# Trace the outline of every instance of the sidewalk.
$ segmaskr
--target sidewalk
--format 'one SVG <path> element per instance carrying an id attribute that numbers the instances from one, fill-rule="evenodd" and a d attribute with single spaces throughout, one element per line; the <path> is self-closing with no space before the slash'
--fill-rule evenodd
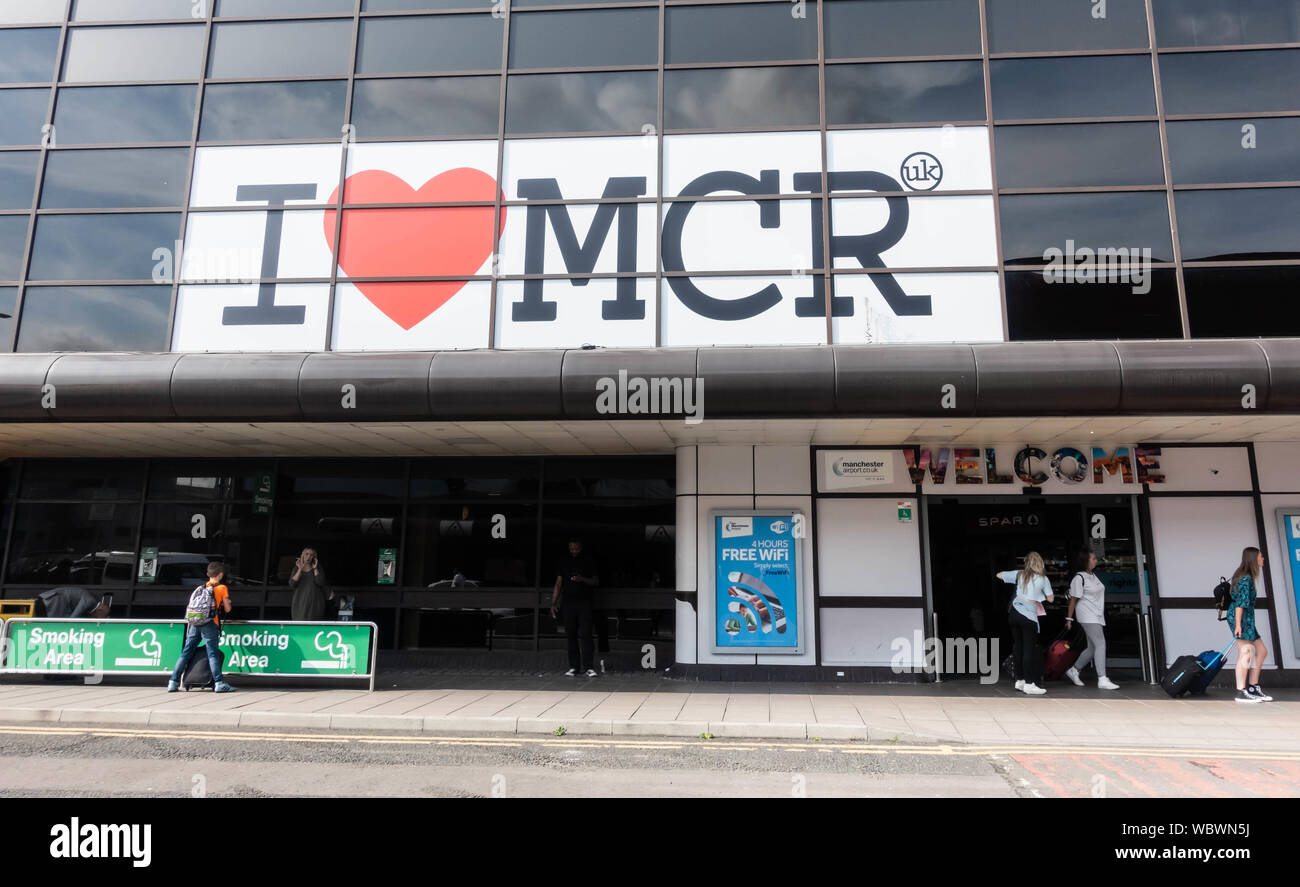
<path id="1" fill-rule="evenodd" d="M 696 736 L 706 733 L 725 738 L 820 739 L 947 743 L 1065 745 L 1119 747 L 1300 751 L 1300 689 L 1272 690 L 1275 702 L 1248 706 L 1232 702 L 1232 688 L 1220 684 L 1206 697 L 1171 700 L 1158 688 L 1131 682 L 1113 693 L 1055 683 L 1046 697 L 1030 698 L 1013 691 L 1006 682 L 989 688 L 974 682 L 914 685 L 874 684 L 732 684 L 670 680 L 657 675 L 610 675 L 592 680 L 551 677 L 448 675 L 422 682 L 426 689 L 353 690 L 298 690 L 242 688 L 234 694 L 167 692 L 160 687 L 6 682 L 0 685 L 0 722 L 200 728 L 270 728 L 387 731 L 427 734 L 548 734 L 563 726 L 566 734 Z"/>

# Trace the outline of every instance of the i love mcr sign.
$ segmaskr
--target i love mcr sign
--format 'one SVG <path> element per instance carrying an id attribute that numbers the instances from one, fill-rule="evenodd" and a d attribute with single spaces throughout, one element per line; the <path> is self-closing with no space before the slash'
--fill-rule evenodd
<path id="1" fill-rule="evenodd" d="M 198 149 L 182 250 L 174 350 L 413 350 L 736 344 L 981 341 L 1002 340 L 990 159 L 985 127 L 950 127 L 829 132 L 823 185 L 821 136 L 814 132 L 506 140 L 470 141 L 210 147 Z M 822 269 L 828 251 L 832 268 L 873 272 L 837 275 L 830 293 Z M 329 278 L 339 280 L 331 303 Z"/>

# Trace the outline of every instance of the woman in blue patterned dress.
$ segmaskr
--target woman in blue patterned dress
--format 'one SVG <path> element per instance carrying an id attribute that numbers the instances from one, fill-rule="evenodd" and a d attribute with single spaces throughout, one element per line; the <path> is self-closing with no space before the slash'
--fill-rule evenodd
<path id="1" fill-rule="evenodd" d="M 1235 672 L 1238 693 L 1235 701 L 1245 703 L 1272 702 L 1272 697 L 1266 695 L 1258 683 L 1262 666 L 1268 652 L 1255 625 L 1255 609 L 1257 586 L 1265 557 L 1257 547 L 1246 547 L 1243 552 L 1241 564 L 1234 573 L 1231 580 L 1233 590 L 1231 605 L 1227 615 L 1229 626 L 1237 640 L 1238 656 Z"/>

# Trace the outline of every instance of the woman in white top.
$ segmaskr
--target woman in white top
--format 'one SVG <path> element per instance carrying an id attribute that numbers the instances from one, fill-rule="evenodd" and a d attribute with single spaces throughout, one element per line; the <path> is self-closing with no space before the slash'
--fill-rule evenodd
<path id="1" fill-rule="evenodd" d="M 1039 626 L 1038 616 L 1045 613 L 1040 603 L 1053 601 L 1051 586 L 1046 576 L 1044 561 L 1038 552 L 1030 552 L 1025 556 L 1023 569 L 1006 571 L 995 574 L 1004 582 L 1015 585 L 1016 591 L 1008 608 L 1008 618 L 1013 640 L 1013 660 L 1018 677 L 1015 687 L 1029 695 L 1044 695 L 1047 691 L 1041 687 L 1042 659 L 1037 640 Z"/>
<path id="2" fill-rule="evenodd" d="M 1107 676 L 1104 609 L 1105 586 L 1095 574 L 1096 554 L 1086 546 L 1080 550 L 1076 563 L 1076 575 L 1071 579 L 1069 609 L 1066 620 L 1066 627 L 1071 628 L 1076 620 L 1075 615 L 1087 638 L 1087 647 L 1075 663 L 1065 674 L 1076 686 L 1084 686 L 1079 672 L 1090 662 L 1094 664 L 1098 677 L 1098 689 L 1115 690 L 1119 688 Z"/>

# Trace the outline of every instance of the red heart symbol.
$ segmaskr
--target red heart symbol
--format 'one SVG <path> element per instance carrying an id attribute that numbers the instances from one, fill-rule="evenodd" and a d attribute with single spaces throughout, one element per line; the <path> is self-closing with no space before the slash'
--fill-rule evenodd
<path id="1" fill-rule="evenodd" d="M 337 264 L 350 277 L 470 276 L 477 272 L 494 247 L 492 206 L 344 210 Z M 395 175 L 382 170 L 365 170 L 348 177 L 345 182 L 345 203 L 398 203 L 466 201 L 494 201 L 499 193 L 495 179 L 480 170 L 461 167 L 438 174 L 417 190 Z M 467 281 L 425 281 L 421 282 L 358 282 L 353 285 L 378 309 L 407 331 L 436 311 L 462 288 Z M 327 242 L 332 244 L 336 210 L 325 211 L 323 226 Z M 501 207 L 500 228 L 505 226 L 505 206 Z M 337 200 L 337 188 L 329 200 Z"/>

